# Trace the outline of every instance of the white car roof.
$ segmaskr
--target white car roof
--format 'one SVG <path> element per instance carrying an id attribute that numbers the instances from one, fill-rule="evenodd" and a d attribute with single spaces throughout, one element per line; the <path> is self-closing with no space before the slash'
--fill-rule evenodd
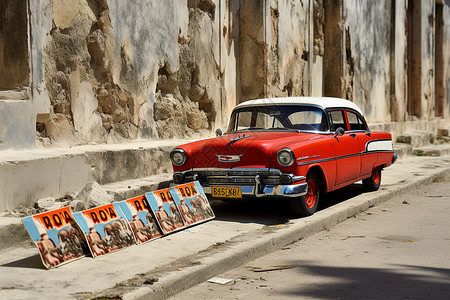
<path id="1" fill-rule="evenodd" d="M 332 108 L 350 108 L 358 111 L 362 116 L 363 114 L 360 108 L 354 103 L 348 100 L 343 99 L 339 98 L 327 97 L 281 97 L 279 98 L 266 98 L 246 101 L 237 105 L 235 109 L 245 107 L 255 106 L 276 105 L 302 104 L 306 104 L 315 105 L 321 107 L 325 109 Z"/>

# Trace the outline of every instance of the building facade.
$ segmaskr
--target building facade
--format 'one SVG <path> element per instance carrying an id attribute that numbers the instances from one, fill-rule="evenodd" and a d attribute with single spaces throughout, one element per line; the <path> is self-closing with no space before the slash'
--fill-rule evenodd
<path id="1" fill-rule="evenodd" d="M 0 0 L 0 149 L 28 149 L 37 147 L 68 146 L 91 143 L 118 143 L 139 139 L 191 138 L 209 135 L 218 127 L 224 127 L 231 109 L 238 103 L 253 98 L 284 96 L 335 96 L 349 99 L 361 107 L 370 123 L 417 121 L 450 121 L 450 0 L 189 0 L 179 1 L 151 0 L 134 1 L 98 0 Z"/>

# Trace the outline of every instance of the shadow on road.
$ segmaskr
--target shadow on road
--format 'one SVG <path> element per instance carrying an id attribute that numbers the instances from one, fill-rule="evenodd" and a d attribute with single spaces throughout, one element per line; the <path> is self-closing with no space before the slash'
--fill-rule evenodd
<path id="1" fill-rule="evenodd" d="M 391 269 L 340 267 L 319 266 L 311 263 L 302 261 L 293 263 L 298 266 L 297 271 L 300 273 L 299 280 L 307 273 L 314 282 L 314 276 L 322 280 L 312 283 L 298 282 L 297 288 L 291 290 L 279 291 L 299 298 L 330 299 L 447 299 L 450 294 L 450 269 L 405 265 L 393 265 Z M 295 278 L 291 278 L 293 283 Z"/>
<path id="2" fill-rule="evenodd" d="M 262 198 L 258 199 L 243 199 L 228 201 L 213 200 L 211 204 L 217 220 L 245 223 L 256 223 L 266 225 L 275 225 L 288 223 L 292 219 L 297 218 L 290 212 L 287 200 L 278 198 Z M 332 206 L 348 200 L 361 194 L 364 192 L 362 184 L 356 183 L 347 187 L 328 193 L 321 195 L 318 210 L 326 209 Z"/>
<path id="3" fill-rule="evenodd" d="M 318 210 L 326 209 L 327 208 L 360 195 L 364 193 L 364 188 L 362 183 L 356 183 L 329 193 L 322 194 L 321 197 Z"/>

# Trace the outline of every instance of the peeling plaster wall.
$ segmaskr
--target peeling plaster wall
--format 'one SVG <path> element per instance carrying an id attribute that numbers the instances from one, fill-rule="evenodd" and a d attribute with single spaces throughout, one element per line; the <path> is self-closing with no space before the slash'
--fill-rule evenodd
<path id="1" fill-rule="evenodd" d="M 392 74 L 391 75 L 391 84 L 393 87 L 391 85 L 391 115 L 392 121 L 407 121 L 407 113 L 406 109 L 407 105 L 407 54 L 406 19 L 406 7 L 404 1 L 395 1 L 394 6 L 395 11 L 394 22 L 391 26 L 394 26 L 394 35 L 390 38 L 393 43 L 391 50 L 393 58 L 391 69 Z"/>
<path id="2" fill-rule="evenodd" d="M 323 76 L 324 54 L 324 48 L 325 38 L 324 34 L 325 14 L 324 5 L 323 0 L 313 0 L 313 13 L 312 17 L 313 37 L 313 50 L 311 54 L 310 52 L 310 57 L 312 65 L 311 74 L 311 96 L 318 97 L 323 96 L 324 87 Z"/>
<path id="3" fill-rule="evenodd" d="M 133 2 L 109 1 L 111 23 L 115 40 L 114 53 L 119 59 L 115 61 L 122 63 L 113 67 L 113 78 L 117 81 L 123 82 L 125 86 L 132 89 L 137 93 L 141 93 L 143 99 L 137 110 L 139 119 L 140 137 L 157 137 L 156 127 L 153 117 L 153 107 L 155 100 L 155 93 L 159 68 L 165 66 L 170 73 L 179 71 L 179 56 L 180 48 L 177 40 L 187 36 L 188 24 L 188 14 L 187 1 L 143 1 Z"/>
<path id="4" fill-rule="evenodd" d="M 265 97 L 267 84 L 267 55 L 266 42 L 266 28 L 265 26 L 267 10 L 265 1 L 249 1 L 241 0 L 240 10 L 239 49 L 239 73 L 241 98 L 239 102 Z"/>
<path id="5" fill-rule="evenodd" d="M 421 84 L 422 88 L 421 103 L 421 111 L 422 113 L 421 118 L 424 120 L 429 120 L 433 119 L 434 115 L 434 76 L 433 72 L 434 68 L 434 16 L 435 0 L 426 0 L 421 2 L 421 39 L 422 37 L 421 46 Z"/>
<path id="6" fill-rule="evenodd" d="M 450 54 L 449 56 L 450 50 L 450 0 L 444 0 L 443 15 L 444 24 L 443 29 L 443 40 L 444 46 L 443 44 L 444 62 L 444 76 L 445 94 L 443 116 L 445 118 L 450 118 Z"/>
<path id="7" fill-rule="evenodd" d="M 230 114 L 233 108 L 237 105 L 240 95 L 239 69 L 237 65 L 239 57 L 239 32 L 240 28 L 239 23 L 240 5 L 240 1 L 216 1 L 217 7 L 219 14 L 217 28 L 219 39 L 219 65 L 222 81 L 220 105 L 217 106 L 219 110 L 214 124 L 216 128 L 226 128 L 228 124 Z"/>
<path id="8" fill-rule="evenodd" d="M 211 133 L 216 125 L 223 126 L 230 108 L 228 103 L 235 103 L 236 88 L 234 38 L 238 26 L 230 26 L 236 18 L 236 0 L 226 6 L 224 1 L 200 0 L 178 1 L 150 1 L 128 2 L 100 0 L 78 0 L 67 3 L 62 0 L 54 0 L 51 4 L 53 16 L 53 25 L 46 51 L 46 87 L 49 92 L 51 106 L 50 113 L 38 122 L 38 138 L 43 145 L 54 144 L 115 143 L 142 138 L 147 139 L 200 137 Z M 224 100 L 229 95 L 229 101 Z"/>
<path id="9" fill-rule="evenodd" d="M 309 51 L 309 26 L 308 21 L 309 5 L 309 1 L 296 1 L 280 0 L 278 1 L 271 1 L 270 12 L 270 41 L 268 41 L 269 52 L 268 55 L 268 96 L 304 96 L 309 94 L 308 88 L 310 84 L 308 69 Z"/>
<path id="10" fill-rule="evenodd" d="M 63 146 L 91 143 L 119 143 L 137 139 L 184 138 L 202 137 L 211 134 L 216 127 L 225 127 L 231 109 L 239 102 L 264 96 L 322 96 L 330 85 L 343 96 L 359 104 L 370 122 L 403 121 L 409 118 L 407 111 L 406 7 L 407 1 L 382 0 L 378 1 L 343 0 L 339 1 L 311 0 L 294 1 L 286 0 L 185 0 L 175 1 L 153 0 L 127 2 L 112 0 L 27 0 L 30 81 L 23 91 L 0 91 L 0 149 Z M 419 92 L 416 102 L 417 115 L 424 120 L 434 119 L 434 35 L 435 0 L 418 1 L 420 8 L 420 35 Z M 443 53 L 450 53 L 450 0 L 443 0 Z M 445 94 L 443 117 L 450 117 L 450 57 L 443 55 Z M 339 47 L 328 47 L 336 58 L 330 66 L 326 59 L 326 35 L 339 43 Z M 326 12 L 338 30 L 332 31 L 324 25 Z M 324 76 L 330 71 L 336 80 L 331 83 Z"/>
<path id="11" fill-rule="evenodd" d="M 344 4 L 345 27 L 347 31 L 346 38 L 347 49 L 346 68 L 344 79 L 346 83 L 347 97 L 361 107 L 369 122 L 381 122 L 390 121 L 390 40 L 391 0 L 373 1 L 347 0 Z M 352 90 L 349 92 L 348 84 Z"/>

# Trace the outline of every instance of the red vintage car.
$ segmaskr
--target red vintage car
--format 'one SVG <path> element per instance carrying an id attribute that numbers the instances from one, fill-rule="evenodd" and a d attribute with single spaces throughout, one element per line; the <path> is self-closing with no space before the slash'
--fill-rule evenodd
<path id="1" fill-rule="evenodd" d="M 272 98 L 247 101 L 236 106 L 232 113 L 227 131 L 223 135 L 220 129 L 216 132 L 218 137 L 198 141 L 179 146 L 172 150 L 171 157 L 174 172 L 173 177 L 175 183 L 179 184 L 195 180 L 200 182 L 206 194 L 211 198 L 223 199 L 227 198 L 260 197 L 287 198 L 293 213 L 302 216 L 311 215 L 316 211 L 321 193 L 335 190 L 361 180 L 366 190 L 375 192 L 380 186 L 382 169 L 394 163 L 397 157 L 394 151 L 390 133 L 370 131 L 359 107 L 350 101 L 337 98 L 317 98 L 294 97 L 290 98 Z"/>

